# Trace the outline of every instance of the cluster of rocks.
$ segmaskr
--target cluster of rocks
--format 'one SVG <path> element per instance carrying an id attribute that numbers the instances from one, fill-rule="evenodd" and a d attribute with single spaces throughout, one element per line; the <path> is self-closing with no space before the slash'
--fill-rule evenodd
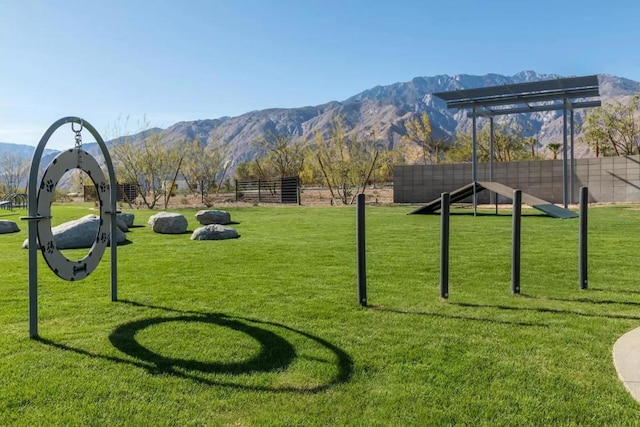
<path id="1" fill-rule="evenodd" d="M 90 248 L 94 243 L 100 224 L 100 217 L 90 214 L 76 220 L 69 221 L 52 228 L 52 233 L 57 249 L 63 249 Z M 201 210 L 194 215 L 202 226 L 195 229 L 191 235 L 190 240 L 222 240 L 241 237 L 236 230 L 228 225 L 232 223 L 229 212 L 218 210 Z M 188 221 L 182 214 L 166 212 L 159 212 L 149 218 L 148 224 L 154 232 L 164 234 L 182 234 L 187 232 Z M 128 213 L 117 213 L 116 243 L 123 243 L 126 239 L 125 233 L 134 225 L 134 214 Z M 16 223 L 8 220 L 0 220 L 0 234 L 16 232 L 20 231 Z M 28 238 L 23 243 L 22 248 L 28 248 Z"/>
<path id="2" fill-rule="evenodd" d="M 230 215 L 227 211 L 213 210 L 200 210 L 195 216 L 199 223 L 204 226 L 194 230 L 190 238 L 192 240 L 222 240 L 226 239 L 239 238 L 240 236 L 234 228 L 227 225 L 231 223 Z M 150 217 L 148 223 L 152 230 L 157 233 L 168 234 L 182 234 L 187 232 L 188 223 L 186 218 L 182 214 L 166 212 L 161 212 Z"/>

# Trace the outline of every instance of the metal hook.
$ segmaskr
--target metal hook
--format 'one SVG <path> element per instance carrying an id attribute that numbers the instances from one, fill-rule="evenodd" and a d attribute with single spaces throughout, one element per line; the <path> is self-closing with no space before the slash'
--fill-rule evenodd
<path id="1" fill-rule="evenodd" d="M 79 129 L 76 130 L 75 127 L 75 122 L 71 122 L 71 127 L 73 132 L 78 133 L 82 131 L 83 129 L 83 122 L 84 121 L 80 120 L 79 125 L 80 125 Z"/>

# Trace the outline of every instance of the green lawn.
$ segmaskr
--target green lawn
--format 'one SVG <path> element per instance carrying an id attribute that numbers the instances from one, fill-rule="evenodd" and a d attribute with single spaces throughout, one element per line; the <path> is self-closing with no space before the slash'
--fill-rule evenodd
<path id="1" fill-rule="evenodd" d="M 27 251 L 19 248 L 27 233 L 26 223 L 19 222 L 22 232 L 0 236 L 0 425 L 325 425 L 594 425 L 640 425 L 640 408 L 618 380 L 611 354 L 613 343 L 624 333 L 640 325 L 640 279 L 638 261 L 640 211 L 638 205 L 590 208 L 589 290 L 578 290 L 578 220 L 554 220 L 523 208 L 521 296 L 510 295 L 511 218 L 509 212 L 473 217 L 468 210 L 454 209 L 451 224 L 450 299 L 439 300 L 439 216 L 406 215 L 410 207 L 367 207 L 368 285 L 369 308 L 358 307 L 356 293 L 355 208 L 265 207 L 228 208 L 242 238 L 228 241 L 189 241 L 189 235 L 157 235 L 145 226 L 151 211 L 135 211 L 137 227 L 127 234 L 131 243 L 118 247 L 119 302 L 110 302 L 109 250 L 95 273 L 81 282 L 62 282 L 39 259 L 40 340 L 28 339 L 27 284 Z M 88 206 L 53 206 L 55 223 L 89 214 Z M 0 211 L 0 219 L 17 220 L 25 211 Z M 197 225 L 193 210 L 183 210 L 192 231 Z M 67 252 L 69 258 L 81 258 L 86 250 Z"/>

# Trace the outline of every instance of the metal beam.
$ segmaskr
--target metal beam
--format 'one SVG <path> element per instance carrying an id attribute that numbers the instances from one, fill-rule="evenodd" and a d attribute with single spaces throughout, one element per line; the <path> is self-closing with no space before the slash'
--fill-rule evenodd
<path id="1" fill-rule="evenodd" d="M 479 107 L 485 106 L 517 104 L 525 103 L 550 101 L 567 98 L 571 99 L 595 97 L 599 96 L 598 88 L 586 90 L 582 89 L 559 91 L 547 92 L 528 94 L 516 94 L 505 96 L 485 98 L 479 98 L 447 101 L 447 108 L 469 108 L 474 106 Z"/>
<path id="2" fill-rule="evenodd" d="M 519 107 L 499 109 L 490 109 L 488 108 L 476 109 L 476 115 L 484 117 L 493 117 L 503 115 L 550 111 L 557 111 L 563 109 L 563 103 L 555 103 L 551 104 L 527 107 Z M 571 109 L 589 108 L 601 106 L 601 101 L 597 100 L 598 101 L 585 101 L 569 103 Z M 473 113 L 469 112 L 467 117 L 471 117 Z"/>

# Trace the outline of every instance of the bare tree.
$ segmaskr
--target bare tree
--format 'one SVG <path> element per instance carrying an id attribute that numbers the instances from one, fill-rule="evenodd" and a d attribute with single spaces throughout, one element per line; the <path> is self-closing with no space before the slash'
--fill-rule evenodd
<path id="1" fill-rule="evenodd" d="M 0 179 L 4 187 L 6 192 L 11 193 L 17 192 L 21 184 L 26 182 L 29 170 L 29 161 L 13 153 L 5 153 L 0 159 Z"/>
<path id="2" fill-rule="evenodd" d="M 183 161 L 181 171 L 189 189 L 200 194 L 202 203 L 208 206 L 212 204 L 208 196 L 215 188 L 219 189 L 225 177 L 230 162 L 225 158 L 224 151 L 219 144 L 212 142 L 208 144 L 203 144 L 197 139 L 190 142 L 185 142 L 182 147 Z"/>
<path id="3" fill-rule="evenodd" d="M 405 122 L 406 133 L 403 137 L 404 140 L 418 145 L 422 153 L 422 160 L 424 164 L 435 164 L 440 163 L 443 151 L 446 146 L 443 141 L 434 139 L 433 136 L 432 128 L 428 114 L 425 112 L 409 121 Z"/>
<path id="4" fill-rule="evenodd" d="M 594 150 L 596 157 L 612 155 L 619 156 L 638 154 L 640 150 L 640 125 L 636 116 L 640 111 L 640 94 L 632 96 L 626 104 L 616 100 L 606 105 L 593 109 L 587 114 L 583 127 L 583 140 Z"/>
<path id="5" fill-rule="evenodd" d="M 348 135 L 341 119 L 334 117 L 331 121 L 331 128 L 328 136 L 324 139 L 320 134 L 316 134 L 315 144 L 316 160 L 333 198 L 337 198 L 344 204 L 353 204 L 358 193 L 364 192 L 368 181 L 376 164 L 378 153 L 374 148 L 373 140 L 360 138 L 353 135 Z"/>
<path id="6" fill-rule="evenodd" d="M 129 137 L 125 137 L 124 142 L 111 146 L 117 175 L 120 181 L 131 183 L 137 190 L 144 204 L 150 209 L 154 208 L 157 202 L 166 194 L 172 175 L 175 171 L 180 157 L 176 149 L 167 146 L 163 143 L 160 132 L 145 136 L 141 141 L 134 141 Z"/>
<path id="7" fill-rule="evenodd" d="M 304 141 L 292 142 L 292 136 L 288 134 L 274 131 L 269 131 L 252 143 L 264 153 L 264 157 L 279 174 L 281 178 L 299 176 L 304 164 L 305 156 L 305 146 Z"/>

